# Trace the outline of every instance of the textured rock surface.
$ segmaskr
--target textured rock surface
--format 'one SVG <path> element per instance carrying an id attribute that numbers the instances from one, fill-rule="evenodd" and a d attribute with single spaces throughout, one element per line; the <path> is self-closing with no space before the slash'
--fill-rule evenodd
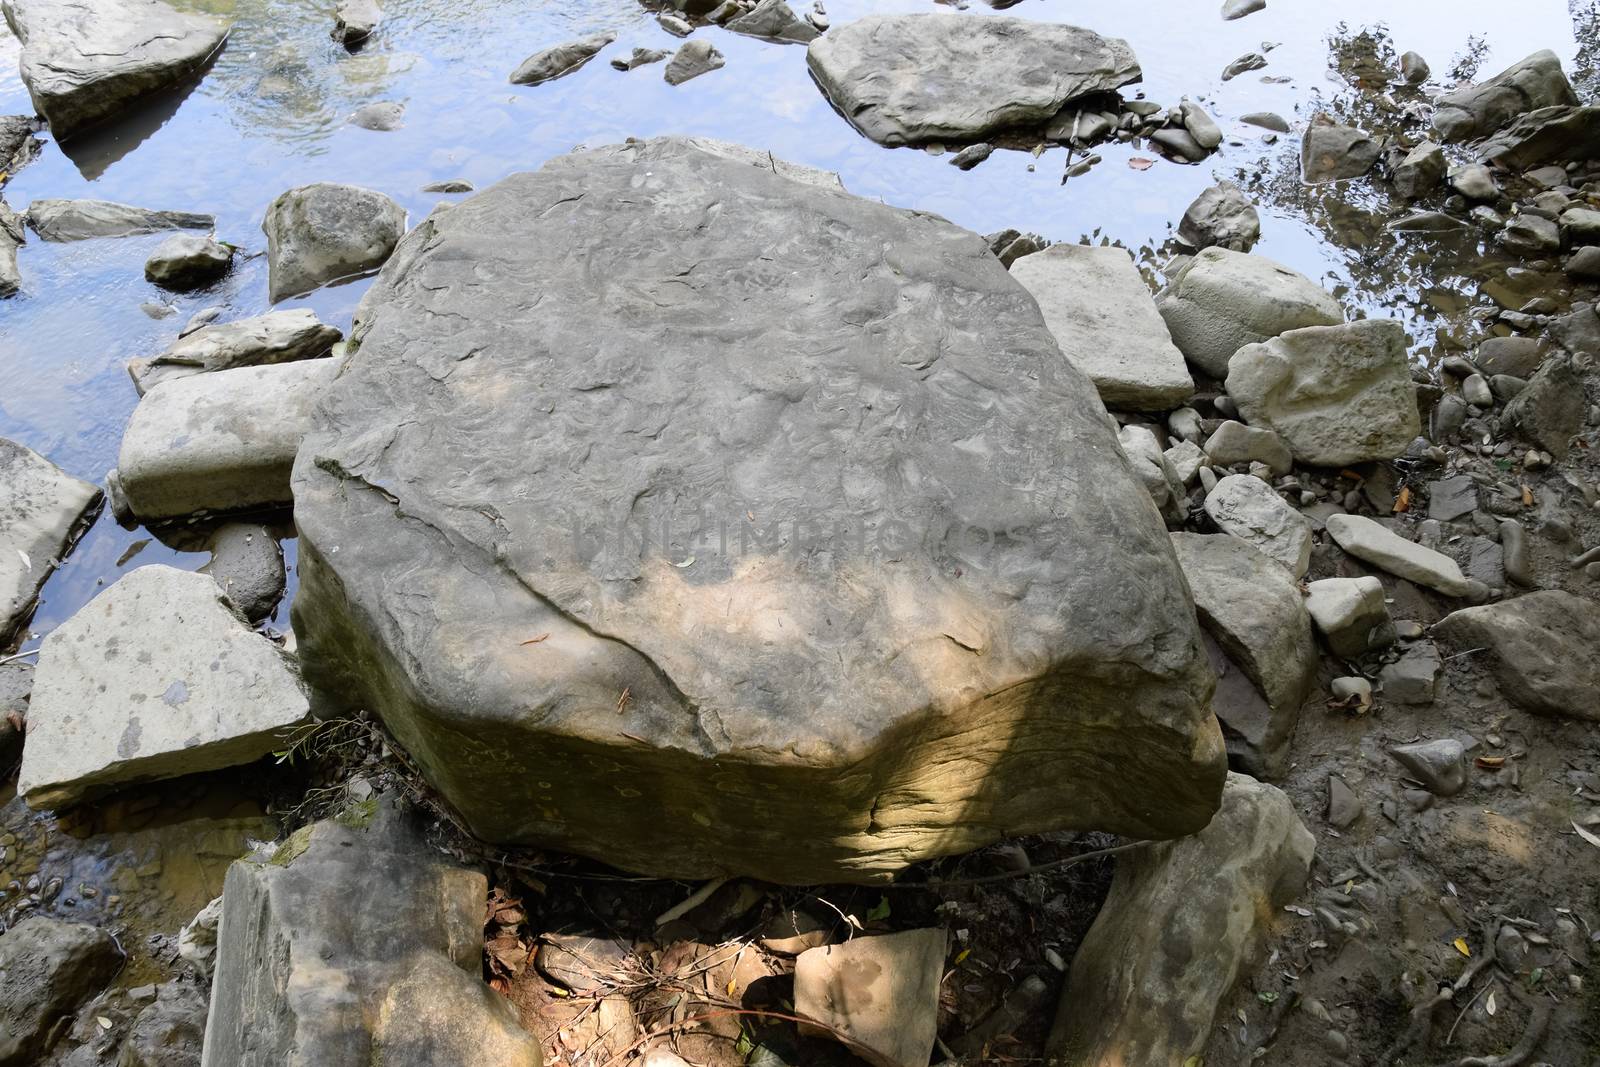
<path id="1" fill-rule="evenodd" d="M 1370 319 L 1330 326 L 1316 326 L 1288 331 L 1264 342 L 1242 347 L 1229 362 L 1225 388 L 1247 423 L 1276 430 L 1299 462 L 1325 467 L 1396 457 L 1421 433 L 1421 423 L 1407 360 L 1406 334 L 1399 321 Z"/>
<path id="2" fill-rule="evenodd" d="M 1186 403 L 1195 388 L 1181 353 L 1175 347 L 1148 288 L 1126 249 L 1114 247 L 1096 247 L 1061 243 L 1016 261 L 1011 273 L 1037 299 L 1045 321 L 1063 354 L 1092 380 L 1106 406 L 1115 409 L 1168 410 Z"/>
<path id="3" fill-rule="evenodd" d="M 22 281 L 17 259 L 18 248 L 26 242 L 25 220 L 0 198 L 0 297 L 8 297 L 20 291 Z"/>
<path id="4" fill-rule="evenodd" d="M 1393 574 L 1451 596 L 1462 596 L 1472 591 L 1472 585 L 1450 558 L 1407 539 L 1372 519 L 1363 516 L 1339 514 L 1327 518 L 1326 528 L 1336 543 L 1346 552 Z"/>
<path id="5" fill-rule="evenodd" d="M 0 648 L 4 648 L 11 634 L 26 620 L 41 587 L 71 544 L 85 514 L 99 501 L 99 488 L 66 474 L 45 458 L 23 446 L 0 437 Z"/>
<path id="6" fill-rule="evenodd" d="M 106 237 L 124 237 L 175 229 L 214 229 L 216 219 L 211 215 L 188 212 L 146 209 L 110 201 L 83 199 L 46 199 L 32 201 L 27 211 L 27 223 L 43 240 L 61 242 Z"/>
<path id="7" fill-rule="evenodd" d="M 1242 253 L 1248 252 L 1260 238 L 1260 220 L 1255 208 L 1243 191 L 1233 182 L 1223 181 L 1204 190 L 1189 206 L 1179 224 L 1177 237 L 1195 250 L 1216 246 Z"/>
<path id="8" fill-rule="evenodd" d="M 4 17 L 22 44 L 21 73 L 37 110 L 49 121 L 53 135 L 60 140 L 117 114 L 141 98 L 172 86 L 198 73 L 221 47 L 228 31 L 221 22 L 205 16 L 179 12 L 158 0 L 3 0 Z"/>
<path id="9" fill-rule="evenodd" d="M 351 185 L 321 182 L 288 190 L 269 205 L 262 227 L 268 239 L 269 288 L 272 301 L 304 293 L 332 281 L 371 270 L 383 264 L 405 230 L 406 212 L 399 204 L 381 193 Z"/>
<path id="10" fill-rule="evenodd" d="M 202 510 L 225 511 L 290 503 L 290 474 L 299 444 L 309 428 L 312 409 L 339 371 L 336 359 L 316 359 L 257 367 L 242 367 L 166 382 L 148 391 L 132 414 L 119 449 L 117 477 L 131 513 L 146 519 L 186 516 Z"/>
<path id="11" fill-rule="evenodd" d="M 267 863 L 240 859 L 225 877 L 217 962 L 202 1067 L 264 1067 L 329 1065 L 540 1067 L 539 1042 L 519 1028 L 512 1007 L 481 982 L 485 876 L 447 863 L 432 852 L 408 813 L 380 796 L 336 819 L 312 824 L 290 837 Z"/>
<path id="12" fill-rule="evenodd" d="M 1487 648 L 1502 692 L 1521 708 L 1542 714 L 1600 722 L 1600 661 L 1594 653 L 1600 648 L 1600 606 L 1594 600 L 1559 590 L 1542 590 L 1493 604 L 1456 611 L 1434 626 L 1435 635 L 1459 648 Z"/>
<path id="13" fill-rule="evenodd" d="M 1418 199 L 1428 195 L 1437 189 L 1446 172 L 1447 162 L 1441 146 L 1425 140 L 1410 150 L 1394 168 L 1391 179 L 1397 192 L 1406 199 Z"/>
<path id="14" fill-rule="evenodd" d="M 1316 116 L 1303 134 L 1301 157 L 1301 177 L 1306 184 L 1319 184 L 1362 176 L 1372 169 L 1381 151 L 1379 144 L 1360 129 L 1326 121 L 1323 116 Z"/>
<path id="15" fill-rule="evenodd" d="M 1527 57 L 1486 81 L 1441 95 L 1437 100 L 1432 121 L 1435 130 L 1445 142 L 1467 141 L 1496 132 L 1524 113 L 1546 107 L 1578 104 L 1577 98 L 1561 67 L 1559 58 L 1551 50 L 1542 50 Z"/>
<path id="16" fill-rule="evenodd" d="M 307 720 L 308 702 L 288 657 L 269 640 L 251 631 L 225 603 L 221 588 L 209 577 L 160 564 L 133 569 L 45 638 L 36 671 L 18 791 L 33 808 L 63 806 L 119 786 L 248 763 L 282 746 L 284 733 Z"/>
<path id="17" fill-rule="evenodd" d="M 1559 458 L 1565 457 L 1570 449 L 1572 438 L 1582 430 L 1587 412 L 1583 375 L 1566 358 L 1554 358 L 1545 361 L 1520 393 L 1506 405 L 1501 419 L 1504 426 Z"/>
<path id="18" fill-rule="evenodd" d="M 121 966 L 123 954 L 110 935 L 88 924 L 63 922 L 43 915 L 25 919 L 0 937 L 0 974 L 5 977 L 0 989 L 0 1067 L 33 1067 L 40 1062 L 59 1032 L 58 1024 L 103 987 Z"/>
<path id="19" fill-rule="evenodd" d="M 208 999 L 201 988 L 191 983 L 168 982 L 159 987 L 156 1001 L 140 1011 L 129 1030 L 117 1061 L 117 1067 L 200 1067 Z"/>
<path id="20" fill-rule="evenodd" d="M 248 621 L 257 622 L 271 614 L 284 594 L 286 575 L 282 548 L 266 527 L 249 523 L 226 523 L 213 533 L 208 545 L 212 558 L 200 571 L 212 577 L 222 589 L 233 605 Z"/>
<path id="21" fill-rule="evenodd" d="M 1348 659 L 1354 659 L 1374 650 L 1392 645 L 1396 636 L 1381 581 L 1372 575 L 1353 578 L 1335 577 L 1309 582 L 1305 607 L 1316 627 L 1324 636 L 1335 655 Z"/>
<path id="22" fill-rule="evenodd" d="M 1504 129 L 1485 140 L 1474 150 L 1477 158 L 1517 170 L 1523 170 L 1539 165 L 1600 157 L 1600 106 L 1563 106 L 1538 109 L 1518 118 Z"/>
<path id="23" fill-rule="evenodd" d="M 1095 93 L 1111 92 L 1142 77 L 1136 57 L 1125 41 L 1071 26 L 1012 18 L 939 13 L 871 16 L 834 28 L 808 46 L 809 68 L 837 110 L 867 137 L 886 145 L 918 144 L 933 141 L 978 141 L 996 130 L 1049 121 L 1067 102 Z"/>
<path id="24" fill-rule="evenodd" d="M 1219 379 L 1226 378 L 1230 359 L 1242 346 L 1267 340 L 1290 329 L 1337 324 L 1344 319 L 1335 298 L 1305 277 L 1265 257 L 1214 247 L 1200 251 L 1157 297 L 1157 305 L 1177 346 L 1192 363 Z"/>
<path id="25" fill-rule="evenodd" d="M 187 290 L 207 286 L 226 274 L 232 262 L 232 250 L 214 239 L 195 235 L 179 234 L 166 239 L 146 261 L 144 271 L 146 280 L 172 290 Z"/>
<path id="26" fill-rule="evenodd" d="M 530 86 L 556 79 L 580 69 L 617 38 L 614 33 L 601 33 L 544 49 L 527 58 L 510 76 L 510 83 Z"/>
<path id="27" fill-rule="evenodd" d="M 284 363 L 326 355 L 343 336 L 337 328 L 321 323 L 311 309 L 297 308 L 225 323 L 207 325 L 183 336 L 159 356 L 129 360 L 128 370 L 140 395 L 164 381 L 238 367 Z"/>
<path id="28" fill-rule="evenodd" d="M 1219 1004 L 1260 949 L 1284 905 L 1300 894 L 1309 873 L 1315 842 L 1283 792 L 1242 775 L 1230 774 L 1218 814 L 1200 834 L 1119 856 L 1111 891 L 1072 963 L 1048 1051 L 1065 1067 L 1117 1067 L 1139 1065 L 1181 1065 L 1199 1055 L 1213 1026 Z"/>
<path id="29" fill-rule="evenodd" d="M 785 0 L 761 0 L 753 8 L 741 15 L 728 21 L 725 26 L 730 31 L 771 40 L 780 40 L 806 44 L 819 36 L 816 28 L 798 17 Z"/>
<path id="30" fill-rule="evenodd" d="M 384 16 L 380 5 L 373 0 L 341 0 L 335 11 L 334 38 L 349 47 L 354 47 L 365 41 L 375 31 Z"/>
<path id="31" fill-rule="evenodd" d="M 949 935 L 943 928 L 934 928 L 852 939 L 842 944 L 807 949 L 795 960 L 794 1003 L 799 1014 L 827 1025 L 855 1042 L 850 1047 L 877 1067 L 926 1067 L 937 1037 L 940 992 Z M 817 1030 L 823 1036 L 834 1036 L 827 1030 Z"/>
<path id="32" fill-rule="evenodd" d="M 709 40 L 701 38 L 687 42 L 678 48 L 663 70 L 663 79 L 670 84 L 678 85 L 715 70 L 722 68 L 725 64 L 725 57 Z"/>
<path id="33" fill-rule="evenodd" d="M 1196 627 L 1164 529 L 1130 474 L 1091 382 L 1062 358 L 1033 301 L 975 236 L 938 219 L 805 184 L 668 139 L 562 157 L 434 215 L 403 242 L 358 311 L 352 355 L 299 454 L 294 482 L 301 582 L 294 622 L 308 679 L 338 699 L 376 709 L 481 837 L 597 851 L 616 865 L 674 874 L 749 873 L 789 882 L 875 877 L 917 859 L 1048 826 L 1096 825 L 1163 837 L 1201 826 L 1214 806 L 1223 757 Z M 1004 527 L 991 546 L 977 525 Z"/>
<path id="34" fill-rule="evenodd" d="M 1312 538 L 1312 528 L 1309 520 L 1289 506 L 1269 484 L 1252 475 L 1233 474 L 1221 479 L 1206 498 L 1204 506 L 1207 513 L 1221 531 L 1251 544 L 1282 565 L 1296 578 L 1302 577 L 1309 567 Z"/>

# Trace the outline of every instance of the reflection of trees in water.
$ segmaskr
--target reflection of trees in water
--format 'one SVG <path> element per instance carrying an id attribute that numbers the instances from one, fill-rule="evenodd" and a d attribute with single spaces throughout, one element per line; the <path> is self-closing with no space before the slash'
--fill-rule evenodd
<path id="1" fill-rule="evenodd" d="M 1600 0 L 1569 0 L 1569 7 L 1577 48 L 1571 78 L 1580 100 L 1591 103 L 1600 102 Z"/>

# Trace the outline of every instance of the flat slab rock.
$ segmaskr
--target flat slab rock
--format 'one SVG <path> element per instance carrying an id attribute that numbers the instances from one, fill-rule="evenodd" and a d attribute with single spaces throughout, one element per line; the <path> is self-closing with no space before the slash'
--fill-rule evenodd
<path id="1" fill-rule="evenodd" d="M 250 630 L 225 602 L 223 591 L 210 577 L 159 564 L 133 569 L 45 638 L 36 668 L 18 793 L 34 808 L 58 808 L 123 785 L 248 763 L 282 746 L 283 734 L 308 720 L 308 701 L 289 658 L 273 643 Z"/>
<path id="2" fill-rule="evenodd" d="M 234 367 L 271 365 L 327 355 L 343 335 L 337 328 L 321 323 L 311 309 L 301 308 L 274 312 L 231 322 L 207 325 L 181 337 L 159 356 L 130 359 L 128 370 L 140 395 L 161 382 Z"/>
<path id="3" fill-rule="evenodd" d="M 1187 402 L 1195 388 L 1181 352 L 1174 345 L 1149 290 L 1127 250 L 1115 247 L 1095 247 L 1062 243 L 1015 261 L 1010 273 L 1033 294 L 1063 354 L 1090 377 L 1108 408 L 1168 411 Z"/>
<path id="4" fill-rule="evenodd" d="M 1502 691 L 1518 706 L 1536 713 L 1600 722 L 1600 664 L 1595 654 L 1600 647 L 1600 604 L 1589 598 L 1557 590 L 1543 590 L 1487 605 L 1463 609 L 1448 615 L 1433 628 L 1436 635 L 1458 648 L 1486 648 Z"/>
<path id="5" fill-rule="evenodd" d="M 794 1001 L 797 1012 L 828 1027 L 804 1028 L 819 1037 L 834 1037 L 841 1032 L 853 1042 L 849 1047 L 877 1067 L 926 1067 L 937 1038 L 940 988 L 948 945 L 948 933 L 942 928 L 908 930 L 888 935 L 853 938 L 842 944 L 811 948 L 801 953 L 795 961 Z"/>
<path id="6" fill-rule="evenodd" d="M 809 69 L 836 109 L 864 135 L 884 145 L 908 145 L 939 141 L 976 142 L 995 131 L 1049 121 L 1066 103 L 1091 94 L 1112 92 L 1143 77 L 1137 60 L 1128 42 L 1064 24 L 950 13 L 869 16 L 831 29 L 808 46 Z"/>
<path id="7" fill-rule="evenodd" d="M 100 490 L 95 486 L 71 476 L 26 447 L 0 437 L 0 649 L 31 611 L 37 594 L 82 525 L 82 520 L 100 499 Z"/>
<path id="8" fill-rule="evenodd" d="M 564 156 L 433 215 L 403 241 L 357 312 L 350 362 L 324 398 L 293 475 L 301 583 L 293 617 L 308 678 L 337 701 L 382 708 L 390 727 L 481 838 L 591 852 L 620 867 L 685 876 L 745 873 L 776 881 L 870 880 L 923 857 L 964 851 L 1003 835 L 1077 825 L 1166 837 L 1202 826 L 1213 809 L 1224 765 L 1197 628 L 1166 533 L 1129 473 L 1092 383 L 1062 358 L 1033 300 L 974 235 L 927 214 L 902 211 L 664 139 Z M 668 523 L 666 544 L 615 534 Z M 1006 531 L 991 544 L 967 528 L 1000 520 Z M 794 523 L 840 534 L 820 545 Z"/>
<path id="9" fill-rule="evenodd" d="M 108 237 L 125 237 L 177 229 L 211 229 L 216 225 L 214 216 L 199 213 L 149 209 L 108 201 L 89 199 L 42 199 L 31 202 L 26 215 L 28 224 L 44 241 L 63 242 Z"/>

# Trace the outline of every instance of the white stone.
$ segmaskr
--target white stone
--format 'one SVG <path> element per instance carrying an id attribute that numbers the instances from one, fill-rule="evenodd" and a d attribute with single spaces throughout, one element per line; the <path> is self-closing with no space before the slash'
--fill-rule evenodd
<path id="1" fill-rule="evenodd" d="M 1395 636 L 1381 581 L 1372 575 L 1353 578 L 1330 578 L 1308 583 L 1306 607 L 1314 623 L 1335 653 L 1346 658 L 1354 658 L 1374 649 L 1391 645 Z"/>
<path id="2" fill-rule="evenodd" d="M 288 657 L 273 643 L 251 630 L 227 605 L 222 591 L 211 578 L 161 564 L 134 569 L 46 637 L 36 667 L 23 760 L 17 790 L 32 808 L 57 808 L 121 786 L 248 763 L 282 747 L 286 733 L 309 719 L 308 698 Z"/>
<path id="3" fill-rule="evenodd" d="M 38 453 L 0 437 L 0 648 L 4 646 L 11 632 L 28 616 L 40 588 L 70 544 L 83 516 L 99 500 L 99 488 L 66 474 Z"/>
<path id="4" fill-rule="evenodd" d="M 1205 510 L 1219 529 L 1251 544 L 1286 567 L 1297 578 L 1302 577 L 1309 568 L 1312 539 L 1312 526 L 1309 520 L 1289 506 L 1270 485 L 1253 476 L 1235 474 L 1221 479 L 1205 500 Z"/>
<path id="5" fill-rule="evenodd" d="M 1191 441 L 1185 440 L 1165 450 L 1164 454 L 1168 464 L 1185 487 L 1192 485 L 1198 475 L 1200 468 L 1207 464 L 1207 457 L 1203 450 Z"/>
<path id="6" fill-rule="evenodd" d="M 1119 430 L 1118 442 L 1137 476 L 1145 486 L 1157 508 L 1165 515 L 1176 515 L 1184 496 L 1183 483 L 1167 459 L 1154 432 L 1143 425 L 1128 425 Z"/>
<path id="7" fill-rule="evenodd" d="M 1370 518 L 1346 514 L 1327 517 L 1326 528 L 1335 541 L 1346 552 L 1391 573 L 1450 596 L 1465 596 L 1476 588 L 1462 573 L 1455 561 L 1444 555 L 1408 540 Z"/>

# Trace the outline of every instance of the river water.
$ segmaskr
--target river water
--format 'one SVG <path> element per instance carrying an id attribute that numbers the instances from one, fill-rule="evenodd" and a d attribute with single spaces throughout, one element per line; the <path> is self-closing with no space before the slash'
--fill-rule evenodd
<path id="1" fill-rule="evenodd" d="M 53 143 L 3 190 L 18 211 L 38 197 L 90 197 L 216 214 L 219 237 L 252 253 L 213 291 L 174 296 L 144 282 L 141 265 L 161 236 L 56 244 L 31 239 L 20 254 L 24 291 L 0 304 L 0 435 L 33 447 L 72 473 L 98 483 L 114 462 L 123 427 L 137 400 L 124 363 L 163 350 L 194 311 L 221 303 L 230 319 L 268 311 L 262 220 L 267 204 L 284 189 L 318 180 L 356 183 L 394 196 L 416 222 L 444 197 L 419 192 L 428 182 L 463 177 L 480 188 L 576 147 L 669 133 L 711 136 L 768 149 L 780 157 L 839 172 L 851 192 L 940 214 L 981 234 L 1010 226 L 1055 240 L 1107 240 L 1127 246 L 1154 269 L 1186 205 L 1211 182 L 1230 177 L 1256 194 L 1264 232 L 1257 250 L 1321 281 L 1353 310 L 1406 320 L 1421 361 L 1472 335 L 1470 309 L 1505 294 L 1507 265 L 1473 241 L 1453 245 L 1381 228 L 1392 201 L 1363 182 L 1307 194 L 1295 180 L 1298 136 L 1269 141 L 1238 116 L 1272 110 L 1297 123 L 1320 108 L 1352 106 L 1350 55 L 1417 50 L 1431 63 L 1436 81 L 1495 72 L 1540 47 L 1556 50 L 1578 83 L 1592 88 L 1600 18 L 1589 0 L 1525 0 L 1510 10 L 1501 0 L 1270 0 L 1266 11 L 1223 23 L 1212 0 L 1150 0 L 1122 5 L 1023 0 L 1006 15 L 1075 23 L 1130 40 L 1144 68 L 1144 84 L 1126 90 L 1170 106 L 1186 95 L 1205 104 L 1230 138 L 1222 153 L 1198 166 L 1129 167 L 1130 157 L 1155 153 L 1109 144 L 1098 167 L 1063 184 L 1066 152 L 999 152 L 970 173 L 922 150 L 881 148 L 860 137 L 834 112 L 808 76 L 803 47 L 761 42 L 707 27 L 727 66 L 676 88 L 663 82 L 660 64 L 620 74 L 606 60 L 635 46 L 671 48 L 677 43 L 636 0 L 388 0 L 381 30 L 355 55 L 329 40 L 331 2 L 312 0 L 179 0 L 232 20 L 231 40 L 205 79 L 109 131 L 62 148 Z M 220 871 L 249 835 L 271 832 L 258 803 L 229 781 L 204 779 L 144 791 L 65 824 L 11 802 L 0 812 L 7 854 L 0 881 L 63 878 L 57 911 L 107 909 L 136 935 L 174 928 L 220 887 Z M 46 633 L 130 567 L 157 561 L 195 568 L 207 560 L 102 517 L 46 587 L 32 630 Z M 601 29 L 619 40 L 584 70 L 541 87 L 512 87 L 506 77 L 529 53 Z M 345 330 L 367 282 L 355 281 L 291 300 Z M 0 115 L 32 111 L 16 70 L 17 42 L 0 38 Z M 834 25 L 868 13 L 939 10 L 930 0 L 827 0 Z M 404 128 L 376 133 L 346 123 L 353 109 L 378 100 L 405 104 Z M 1220 72 L 1232 59 L 1270 45 L 1268 68 L 1223 83 Z M 1558 283 L 1511 273 L 1516 293 Z M 287 627 L 287 603 L 271 624 Z"/>

